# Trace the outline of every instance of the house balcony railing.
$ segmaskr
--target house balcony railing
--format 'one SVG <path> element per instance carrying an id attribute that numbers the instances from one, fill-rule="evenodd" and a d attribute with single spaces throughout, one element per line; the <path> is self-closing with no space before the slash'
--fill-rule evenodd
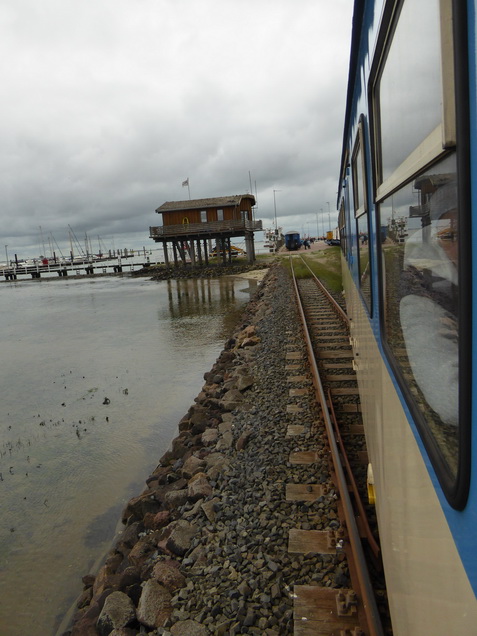
<path id="1" fill-rule="evenodd" d="M 181 236 L 195 236 L 199 235 L 204 237 L 225 234 L 229 234 L 240 235 L 240 233 L 259 231 L 263 229 L 261 220 L 253 221 L 240 219 L 236 220 L 229 220 L 208 222 L 196 223 L 188 223 L 162 226 L 150 227 L 150 238 L 157 239 L 163 239 Z"/>

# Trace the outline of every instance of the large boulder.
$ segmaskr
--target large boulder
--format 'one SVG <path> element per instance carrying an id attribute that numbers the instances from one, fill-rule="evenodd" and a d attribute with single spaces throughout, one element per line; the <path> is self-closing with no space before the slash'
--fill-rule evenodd
<path id="1" fill-rule="evenodd" d="M 104 605 L 97 622 L 97 627 L 98 631 L 101 636 L 107 636 L 115 629 L 126 627 L 134 621 L 136 617 L 135 609 L 132 600 L 124 593 L 120 591 L 114 591 L 106 599 Z"/>
<path id="2" fill-rule="evenodd" d="M 152 533 L 141 537 L 128 554 L 128 559 L 129 563 L 139 569 L 140 569 L 146 561 L 156 549 L 157 545 L 157 533 Z"/>
<path id="3" fill-rule="evenodd" d="M 189 500 L 194 502 L 200 499 L 209 497 L 212 493 L 212 488 L 208 480 L 207 476 L 203 473 L 198 473 L 188 482 L 188 496 Z"/>
<path id="4" fill-rule="evenodd" d="M 206 636 L 210 633 L 207 627 L 202 625 L 191 619 L 176 622 L 171 628 L 170 633 L 174 636 Z"/>
<path id="5" fill-rule="evenodd" d="M 131 499 L 126 506 L 122 514 L 122 519 L 123 523 L 126 523 L 128 519 L 132 518 L 138 520 L 142 519 L 148 512 L 155 514 L 160 510 L 160 506 L 151 492 L 147 492 Z"/>
<path id="6" fill-rule="evenodd" d="M 237 389 L 231 389 L 225 393 L 222 399 L 221 398 L 221 403 L 223 410 L 228 411 L 232 411 L 238 407 L 243 402 L 244 398 L 241 392 Z"/>
<path id="7" fill-rule="evenodd" d="M 197 531 L 197 527 L 187 521 L 181 519 L 171 523 L 165 530 L 170 533 L 165 542 L 165 546 L 167 550 L 176 555 L 183 556 L 189 549 L 192 541 Z"/>
<path id="8" fill-rule="evenodd" d="M 172 597 L 169 591 L 163 586 L 153 579 L 149 579 L 144 583 L 142 592 L 137 609 L 137 617 L 140 623 L 150 628 L 155 628 L 162 627 L 166 621 L 170 618 L 172 611 L 171 601 Z"/>
<path id="9" fill-rule="evenodd" d="M 199 458 L 194 455 L 192 455 L 185 461 L 183 466 L 181 470 L 182 474 L 186 479 L 190 479 L 195 474 L 202 471 L 205 465 L 205 461 Z"/>
<path id="10" fill-rule="evenodd" d="M 204 446 L 209 446 L 216 443 L 217 440 L 219 435 L 219 432 L 217 428 L 207 428 L 204 432 L 201 437 L 201 441 Z"/>
<path id="11" fill-rule="evenodd" d="M 168 591 L 172 593 L 186 585 L 186 580 L 180 571 L 178 562 L 170 559 L 164 561 L 160 561 L 156 563 L 153 569 L 152 576 L 156 581 L 165 587 Z"/>

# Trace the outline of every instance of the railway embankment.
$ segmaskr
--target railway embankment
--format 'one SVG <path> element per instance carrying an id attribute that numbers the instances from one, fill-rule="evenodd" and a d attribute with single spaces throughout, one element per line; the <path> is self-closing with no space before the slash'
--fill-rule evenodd
<path id="1" fill-rule="evenodd" d="M 102 634 L 129 636 L 136 634 L 208 635 L 251 634 L 274 636 L 293 634 L 293 585 L 337 587 L 350 585 L 343 554 L 302 554 L 289 552 L 289 529 L 337 529 L 336 497 L 332 490 L 304 502 L 286 497 L 287 485 L 306 483 L 310 489 L 328 479 L 327 451 L 318 445 L 313 430 L 319 417 L 309 379 L 305 361 L 306 357 L 288 275 L 283 267 L 273 265 L 248 305 L 241 323 L 224 348 L 211 370 L 204 374 L 204 387 L 178 425 L 177 435 L 146 482 L 144 491 L 127 503 L 123 512 L 123 529 L 98 572 L 83 576 L 84 590 L 78 601 L 72 627 L 65 634 L 75 636 Z M 300 429 L 299 450 L 314 449 L 317 460 L 309 466 L 290 462 L 290 452 L 298 450 L 297 430 Z M 290 342 L 297 357 L 290 366 Z"/>

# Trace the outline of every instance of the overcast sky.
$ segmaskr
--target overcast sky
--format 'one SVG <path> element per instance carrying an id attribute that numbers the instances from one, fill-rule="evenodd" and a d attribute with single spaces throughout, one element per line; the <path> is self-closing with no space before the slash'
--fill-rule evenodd
<path id="1" fill-rule="evenodd" d="M 162 224 L 154 210 L 166 201 L 188 199 L 189 192 L 181 183 L 189 177 L 191 199 L 251 192 L 258 195 L 256 215 L 267 228 L 274 220 L 274 189 L 278 221 L 283 228 L 316 233 L 316 213 L 328 224 L 328 201 L 333 221 L 339 172 L 351 31 L 352 0 L 3 0 L 0 5 L 1 116 L 0 121 L 0 219 L 2 252 L 7 244 L 9 256 L 38 256 L 42 237 L 53 236 L 60 246 L 66 246 L 69 225 L 78 237 L 100 237 L 107 247 L 155 247 L 149 236 L 149 226 Z"/>

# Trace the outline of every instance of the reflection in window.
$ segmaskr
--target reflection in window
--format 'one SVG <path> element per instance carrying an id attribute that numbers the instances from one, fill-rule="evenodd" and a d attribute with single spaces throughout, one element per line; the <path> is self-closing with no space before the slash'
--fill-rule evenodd
<path id="1" fill-rule="evenodd" d="M 395 362 L 410 390 L 414 407 L 431 431 L 443 457 L 454 477 L 457 471 L 459 410 L 458 405 L 459 363 L 458 346 L 459 333 L 458 316 L 458 228 L 455 154 L 452 155 L 416 178 L 380 204 L 380 217 L 384 272 L 384 314 L 386 341 L 390 348 Z"/>
<path id="2" fill-rule="evenodd" d="M 369 310 L 371 310 L 371 281 L 369 240 L 368 215 L 367 213 L 363 213 L 357 220 L 358 240 L 358 256 L 360 283 L 362 294 Z"/>
<path id="3" fill-rule="evenodd" d="M 363 172 L 362 159 L 361 146 L 359 140 L 358 140 L 353 158 L 353 191 L 355 214 L 357 213 L 358 209 L 364 205 L 364 197 L 363 193 L 364 191 Z"/>
<path id="4" fill-rule="evenodd" d="M 411 153 L 441 123 L 442 113 L 442 92 L 441 69 L 439 0 L 405 0 L 400 14 L 399 19 L 378 85 L 379 97 L 379 119 L 381 143 L 381 166 L 380 183 L 390 176 Z"/>
<path id="5" fill-rule="evenodd" d="M 347 252 L 347 246 L 346 241 L 347 243 L 346 228 L 346 215 L 344 198 L 342 197 L 341 199 L 338 220 L 338 225 L 340 238 L 340 242 L 341 250 L 345 256 Z"/>
<path id="6" fill-rule="evenodd" d="M 353 153 L 352 162 L 353 195 L 354 213 L 356 218 L 358 242 L 358 262 L 360 286 L 363 298 L 367 306 L 369 311 L 371 311 L 371 283 L 369 239 L 368 212 L 365 177 L 365 173 L 363 163 L 363 119 L 360 118 L 358 132 Z"/>

